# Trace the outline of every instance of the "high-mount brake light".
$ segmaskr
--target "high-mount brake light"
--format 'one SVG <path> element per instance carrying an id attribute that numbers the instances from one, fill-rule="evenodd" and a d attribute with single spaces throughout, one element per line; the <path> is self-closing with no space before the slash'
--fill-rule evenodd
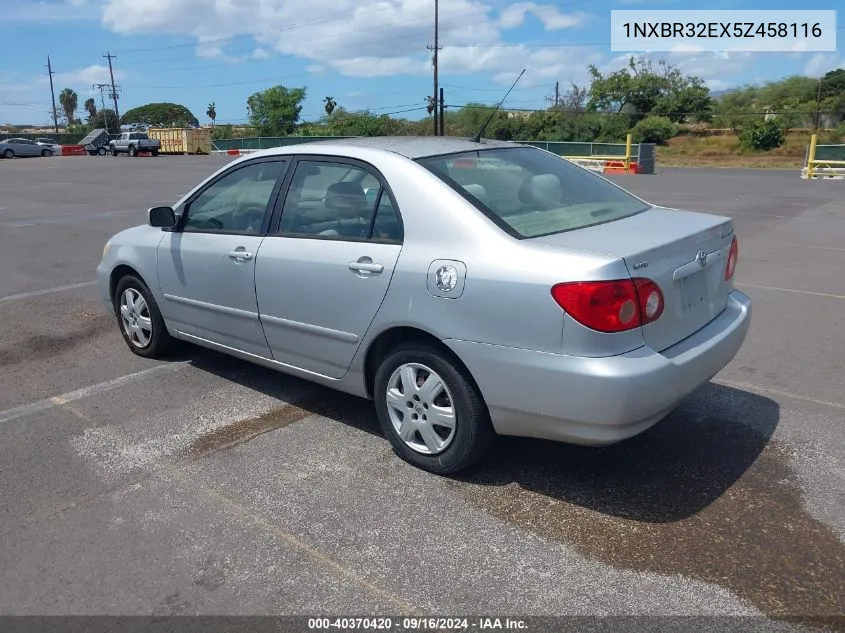
<path id="1" fill-rule="evenodd" d="M 726 266 L 724 277 L 726 281 L 731 280 L 734 275 L 738 257 L 738 241 L 735 235 L 732 241 Z"/>
<path id="2" fill-rule="evenodd" d="M 592 329 L 607 333 L 622 332 L 646 325 L 660 318 L 664 309 L 664 297 L 659 287 L 653 281 L 643 278 L 589 282 L 572 282 L 556 284 L 551 290 L 552 296 L 559 306 L 580 323 Z"/>

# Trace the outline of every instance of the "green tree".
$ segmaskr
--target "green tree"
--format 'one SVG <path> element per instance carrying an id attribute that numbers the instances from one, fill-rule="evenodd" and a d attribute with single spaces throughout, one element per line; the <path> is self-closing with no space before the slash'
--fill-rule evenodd
<path id="1" fill-rule="evenodd" d="M 69 88 L 64 88 L 60 94 L 59 100 L 68 126 L 75 123 L 75 112 L 78 106 L 78 96 L 76 92 Z"/>
<path id="2" fill-rule="evenodd" d="M 670 118 L 661 116 L 650 116 L 637 122 L 632 131 L 633 141 L 639 143 L 651 143 L 662 144 L 667 140 L 677 135 L 678 131 L 678 127 Z"/>
<path id="3" fill-rule="evenodd" d="M 213 126 L 215 125 L 216 117 L 216 110 L 215 103 L 213 102 L 208 105 L 206 113 L 211 121 Z"/>
<path id="4" fill-rule="evenodd" d="M 91 129 L 103 129 L 112 134 L 120 133 L 120 127 L 117 118 L 113 109 L 103 109 L 89 119 L 89 125 Z"/>
<path id="5" fill-rule="evenodd" d="M 84 108 L 88 114 L 89 122 L 91 118 L 96 116 L 97 112 L 95 101 L 93 98 L 88 98 L 84 103 Z"/>
<path id="6" fill-rule="evenodd" d="M 605 76 L 593 64 L 589 68 L 592 77 L 587 105 L 589 110 L 630 114 L 633 122 L 653 113 L 661 113 L 677 123 L 687 120 L 707 120 L 713 105 L 709 90 L 699 77 L 683 75 L 680 69 L 662 60 L 656 66 L 644 57 L 637 58 L 631 57 L 626 67 Z"/>
<path id="7" fill-rule="evenodd" d="M 324 100 L 324 108 L 327 115 L 331 116 L 337 105 L 333 97 L 327 96 Z"/>
<path id="8" fill-rule="evenodd" d="M 121 116 L 121 124 L 138 129 L 152 127 L 199 127 L 199 121 L 188 108 L 183 105 L 167 102 L 151 103 L 131 109 Z"/>
<path id="9" fill-rule="evenodd" d="M 785 131 L 774 118 L 768 120 L 757 118 L 746 122 L 743 127 L 740 137 L 740 143 L 743 148 L 747 150 L 768 151 L 778 148 L 785 142 Z"/>
<path id="10" fill-rule="evenodd" d="M 821 77 L 821 98 L 825 99 L 830 97 L 845 96 L 845 68 L 841 68 L 830 71 Z"/>
<path id="11" fill-rule="evenodd" d="M 285 86 L 279 85 L 260 92 L 255 93 L 248 98 L 247 102 L 250 125 L 262 136 L 276 136 L 292 134 L 295 130 L 301 114 L 302 104 L 306 96 L 306 88 L 289 89 Z"/>

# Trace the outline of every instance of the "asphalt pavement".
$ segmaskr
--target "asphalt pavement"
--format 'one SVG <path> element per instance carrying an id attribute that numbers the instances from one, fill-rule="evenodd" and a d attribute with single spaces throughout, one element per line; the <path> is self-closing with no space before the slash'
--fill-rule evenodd
<path id="1" fill-rule="evenodd" d="M 845 433 L 845 181 L 802 181 L 797 171 L 660 169 L 658 174 L 612 178 L 649 202 L 732 216 L 740 244 L 738 286 L 754 300 L 752 329 L 737 359 L 660 424 L 632 440 L 602 450 L 503 437 L 483 464 L 458 478 L 440 478 L 416 469 L 397 459 L 380 433 L 370 403 L 186 344 L 170 361 L 148 361 L 131 354 L 96 297 L 92 279 L 105 242 L 114 232 L 145 221 L 145 208 L 174 201 L 228 157 L 109 158 L 104 156 L 0 161 L 0 615 L 341 614 L 476 615 L 752 615 L 782 623 L 800 617 L 843 615 L 845 600 Z"/>

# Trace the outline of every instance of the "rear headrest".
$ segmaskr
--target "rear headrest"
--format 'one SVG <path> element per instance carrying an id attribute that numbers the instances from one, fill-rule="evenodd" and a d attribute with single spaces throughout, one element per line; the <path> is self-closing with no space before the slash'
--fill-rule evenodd
<path id="1" fill-rule="evenodd" d="M 462 187 L 470 194 L 483 203 L 486 203 L 487 199 L 487 193 L 485 189 L 482 185 L 476 184 L 467 184 Z"/>
<path id="2" fill-rule="evenodd" d="M 527 179 L 521 184 L 519 192 L 519 197 L 520 201 L 529 206 L 541 207 L 541 208 L 554 206 L 560 204 L 562 195 L 562 188 L 559 180 L 554 174 L 540 174 Z"/>
<path id="3" fill-rule="evenodd" d="M 367 206 L 367 201 L 363 189 L 359 184 L 350 182 L 340 182 L 332 184 L 328 187 L 325 199 L 325 206 L 331 208 L 359 208 Z"/>

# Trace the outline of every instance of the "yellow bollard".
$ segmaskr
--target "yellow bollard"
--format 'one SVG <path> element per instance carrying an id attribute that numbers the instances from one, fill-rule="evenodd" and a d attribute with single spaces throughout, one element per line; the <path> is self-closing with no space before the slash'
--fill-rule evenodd
<path id="1" fill-rule="evenodd" d="M 624 165 L 626 174 L 629 171 L 632 153 L 632 134 L 628 132 L 626 139 L 626 150 L 625 161 Z"/>
<path id="2" fill-rule="evenodd" d="M 816 133 L 812 133 L 810 141 L 810 145 L 808 154 L 807 173 L 807 178 L 808 180 L 812 179 L 814 175 L 815 165 L 815 159 L 817 140 L 818 136 Z"/>

